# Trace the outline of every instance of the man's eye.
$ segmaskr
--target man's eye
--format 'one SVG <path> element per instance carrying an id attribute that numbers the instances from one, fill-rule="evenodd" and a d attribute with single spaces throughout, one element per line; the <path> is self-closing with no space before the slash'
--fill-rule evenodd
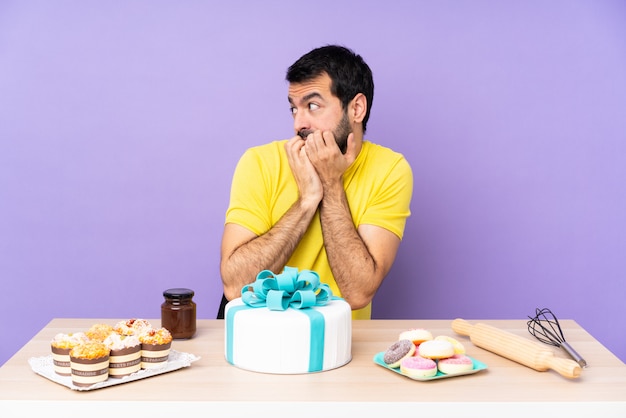
<path id="1" fill-rule="evenodd" d="M 309 103 L 308 106 L 309 110 L 315 110 L 319 109 L 319 105 L 315 103 Z"/>
<path id="2" fill-rule="evenodd" d="M 294 115 L 297 113 L 297 108 L 295 107 L 290 107 L 290 112 L 293 116 Z"/>

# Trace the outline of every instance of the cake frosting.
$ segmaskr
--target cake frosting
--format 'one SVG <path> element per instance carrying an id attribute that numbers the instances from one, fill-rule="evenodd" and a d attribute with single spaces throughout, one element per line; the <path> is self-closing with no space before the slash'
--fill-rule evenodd
<path id="1" fill-rule="evenodd" d="M 228 302 L 225 311 L 225 357 L 230 364 L 249 371 L 280 374 L 298 374 L 325 371 L 343 366 L 351 360 L 352 319 L 350 305 L 343 299 L 334 297 L 327 286 L 320 283 L 317 273 L 305 270 L 298 274 L 296 269 L 287 267 L 279 276 L 267 271 L 260 272 L 255 283 L 245 287 L 241 297 Z"/>

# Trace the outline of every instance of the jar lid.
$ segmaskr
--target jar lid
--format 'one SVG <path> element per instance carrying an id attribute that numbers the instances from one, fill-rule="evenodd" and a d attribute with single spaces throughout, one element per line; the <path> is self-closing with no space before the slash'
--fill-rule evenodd
<path id="1" fill-rule="evenodd" d="M 194 295 L 194 291 L 190 289 L 184 288 L 171 288 L 173 289 L 168 289 L 163 292 L 163 296 L 167 298 L 179 298 L 183 299 L 192 298 Z"/>

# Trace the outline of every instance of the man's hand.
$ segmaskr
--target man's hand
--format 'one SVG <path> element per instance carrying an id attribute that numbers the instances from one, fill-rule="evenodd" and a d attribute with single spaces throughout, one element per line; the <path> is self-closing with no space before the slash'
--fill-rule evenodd
<path id="1" fill-rule="evenodd" d="M 331 131 L 316 131 L 309 135 L 304 146 L 308 158 L 315 169 L 324 187 L 331 185 L 341 184 L 342 175 L 345 171 L 354 161 L 358 152 L 355 145 L 354 136 L 351 132 L 347 140 L 347 149 L 345 154 L 342 154 L 340 149 L 336 142 L 334 135 Z"/>
<path id="2" fill-rule="evenodd" d="M 323 190 L 321 181 L 316 169 L 311 162 L 305 149 L 306 140 L 302 139 L 300 136 L 296 135 L 285 144 L 285 148 L 290 167 L 294 177 L 300 193 L 300 198 L 303 204 L 308 205 L 314 205 L 316 208 L 323 196 Z M 309 137 L 313 137 L 312 133 Z"/>

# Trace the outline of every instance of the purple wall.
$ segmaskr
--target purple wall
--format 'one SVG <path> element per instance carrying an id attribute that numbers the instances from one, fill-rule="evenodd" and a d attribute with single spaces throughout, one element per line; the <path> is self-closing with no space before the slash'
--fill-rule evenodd
<path id="1" fill-rule="evenodd" d="M 240 154 L 249 146 L 292 135 L 284 71 L 302 53 L 326 43 L 343 43 L 361 53 L 374 69 L 376 92 L 367 138 L 405 153 L 416 175 L 412 213 L 396 264 L 374 301 L 375 318 L 524 318 L 538 307 L 551 307 L 559 317 L 574 319 L 622 359 L 626 361 L 626 191 L 626 7 L 623 1 L 363 1 L 165 2 L 5 1 L 0 2 L 0 278 L 2 283 L 0 365 L 53 317 L 159 317 L 163 289 L 182 286 L 195 288 L 200 318 L 214 318 L 221 293 L 218 264 L 220 238 L 232 172 Z"/>

